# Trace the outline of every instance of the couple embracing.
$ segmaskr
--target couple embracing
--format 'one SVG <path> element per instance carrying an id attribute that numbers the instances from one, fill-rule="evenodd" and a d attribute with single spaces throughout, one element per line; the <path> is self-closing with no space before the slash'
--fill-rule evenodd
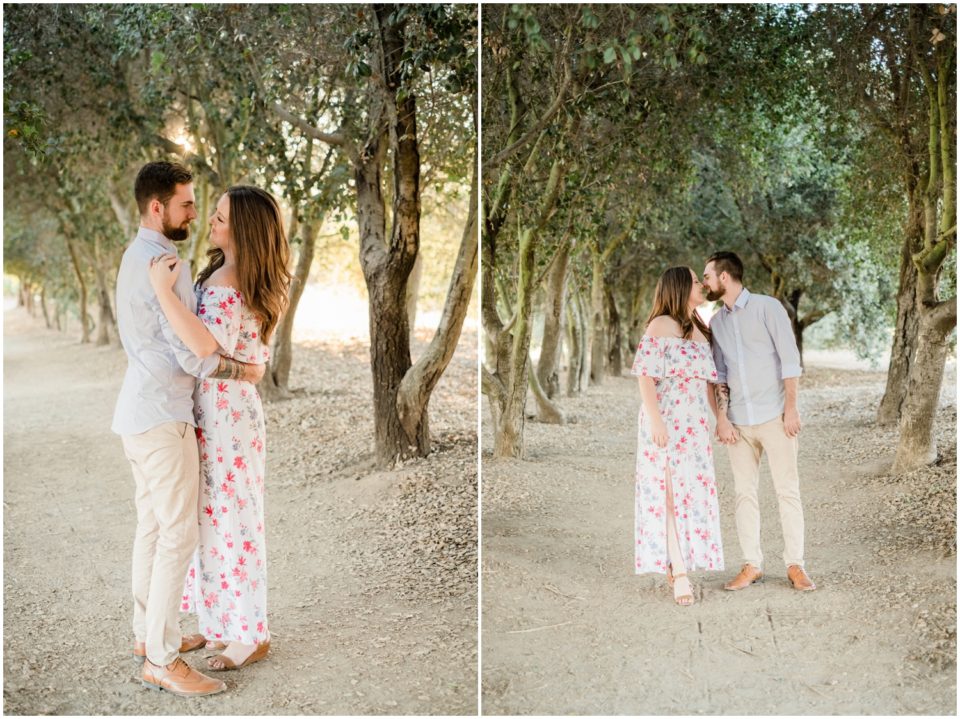
<path id="1" fill-rule="evenodd" d="M 751 293 L 742 285 L 743 263 L 733 252 L 717 252 L 706 261 L 702 285 L 692 269 L 678 266 L 666 270 L 657 283 L 651 317 L 638 347 L 632 373 L 638 376 L 641 396 L 636 473 L 635 573 L 665 573 L 678 605 L 693 605 L 695 593 L 686 573 L 695 569 L 722 570 L 724 565 L 708 409 L 716 416 L 716 438 L 727 447 L 734 478 L 736 527 L 743 555 L 742 571 L 724 585 L 727 590 L 741 590 L 763 578 L 763 557 L 760 544 L 759 465 L 764 452 L 768 457 L 782 525 L 787 576 L 794 590 L 808 591 L 816 588 L 804 570 L 804 528 L 797 463 L 798 436 L 802 427 L 797 406 L 800 356 L 787 312 L 776 298 Z M 706 300 L 724 303 L 706 326 L 695 310 Z"/>
<path id="2" fill-rule="evenodd" d="M 120 338 L 129 360 L 111 427 L 119 435 L 134 477 L 137 520 L 132 565 L 134 656 L 143 662 L 141 678 L 143 685 L 185 697 L 223 692 L 227 685 L 189 666 L 179 654 L 202 648 L 219 652 L 207 659 L 206 671 L 237 669 L 264 658 L 269 650 L 264 515 L 265 434 L 263 411 L 255 385 L 264 375 L 269 339 L 287 302 L 289 252 L 278 204 L 271 195 L 255 187 L 235 186 L 224 192 L 209 220 L 211 251 L 194 287 L 174 244 L 186 240 L 196 213 L 191 171 L 173 162 L 152 162 L 141 168 L 133 188 L 141 218 L 138 233 L 124 254 L 117 279 L 117 315 Z M 196 613 L 201 634 L 181 635 L 178 610 Z"/>

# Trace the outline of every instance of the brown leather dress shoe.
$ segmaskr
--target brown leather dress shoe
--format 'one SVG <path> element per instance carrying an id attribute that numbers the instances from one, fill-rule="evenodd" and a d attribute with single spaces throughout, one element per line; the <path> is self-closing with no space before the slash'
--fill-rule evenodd
<path id="1" fill-rule="evenodd" d="M 801 591 L 811 591 L 816 589 L 816 586 L 800 565 L 790 565 L 787 569 L 787 576 L 794 589 Z"/>
<path id="2" fill-rule="evenodd" d="M 154 664 L 147 659 L 144 662 L 141 677 L 142 684 L 146 687 L 161 691 L 166 691 L 179 696 L 185 697 L 204 696 L 218 693 L 226 690 L 226 685 L 223 681 L 211 678 L 193 669 L 182 659 L 178 657 L 173 663 L 163 667 Z"/>
<path id="3" fill-rule="evenodd" d="M 724 589 L 734 591 L 743 589 L 755 582 L 762 579 L 763 573 L 758 569 L 752 565 L 748 564 L 744 564 L 738 575 L 724 585 Z"/>
<path id="4" fill-rule="evenodd" d="M 206 643 L 205 637 L 201 634 L 190 634 L 188 635 L 183 635 L 179 652 L 184 653 L 196 650 L 203 647 Z M 133 653 L 136 660 L 142 662 L 146 656 L 146 647 L 145 642 L 141 642 L 135 641 Z"/>

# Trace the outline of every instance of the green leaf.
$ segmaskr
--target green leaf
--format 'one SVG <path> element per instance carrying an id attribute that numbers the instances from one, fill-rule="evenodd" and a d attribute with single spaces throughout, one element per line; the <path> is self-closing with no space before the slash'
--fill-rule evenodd
<path id="1" fill-rule="evenodd" d="M 159 50 L 154 50 L 151 55 L 151 71 L 156 74 L 162 70 L 165 59 L 165 54 Z"/>
<path id="2" fill-rule="evenodd" d="M 615 47 L 611 46 L 605 50 L 603 58 L 606 64 L 610 64 L 614 62 L 616 58 L 616 51 Z"/>

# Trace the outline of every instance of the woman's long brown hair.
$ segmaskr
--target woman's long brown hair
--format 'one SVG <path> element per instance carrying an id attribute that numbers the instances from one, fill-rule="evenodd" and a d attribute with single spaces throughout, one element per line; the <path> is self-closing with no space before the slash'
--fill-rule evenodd
<path id="1" fill-rule="evenodd" d="M 681 327 L 683 339 L 691 339 L 694 327 L 698 328 L 709 341 L 711 337 L 710 330 L 695 311 L 691 314 L 688 309 L 688 304 L 693 285 L 692 270 L 687 267 L 680 266 L 668 268 L 660 277 L 655 289 L 653 307 L 647 321 L 648 325 L 655 318 L 664 315 L 672 317 Z"/>
<path id="2" fill-rule="evenodd" d="M 270 193 L 252 186 L 234 186 L 227 189 L 226 194 L 229 198 L 229 224 L 235 247 L 238 282 L 243 301 L 256 316 L 259 322 L 262 341 L 268 343 L 288 302 L 288 289 L 292 276 L 289 270 L 289 248 L 278 203 Z M 197 283 L 201 285 L 224 264 L 224 253 L 218 247 L 207 251 L 208 264 L 198 275 Z"/>

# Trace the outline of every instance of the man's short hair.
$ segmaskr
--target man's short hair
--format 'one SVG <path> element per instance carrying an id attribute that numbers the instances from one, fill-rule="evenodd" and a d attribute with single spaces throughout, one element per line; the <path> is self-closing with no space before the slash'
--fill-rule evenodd
<path id="1" fill-rule="evenodd" d="M 141 215 L 145 215 L 150 202 L 154 199 L 158 199 L 164 206 L 176 192 L 176 186 L 192 182 L 193 176 L 189 169 L 180 164 L 163 161 L 147 163 L 140 169 L 135 182 L 135 197 Z"/>
<path id="2" fill-rule="evenodd" d="M 743 264 L 739 257 L 733 252 L 717 252 L 708 257 L 707 264 L 714 263 L 714 271 L 717 276 L 725 272 L 738 282 L 742 282 L 743 274 Z"/>

